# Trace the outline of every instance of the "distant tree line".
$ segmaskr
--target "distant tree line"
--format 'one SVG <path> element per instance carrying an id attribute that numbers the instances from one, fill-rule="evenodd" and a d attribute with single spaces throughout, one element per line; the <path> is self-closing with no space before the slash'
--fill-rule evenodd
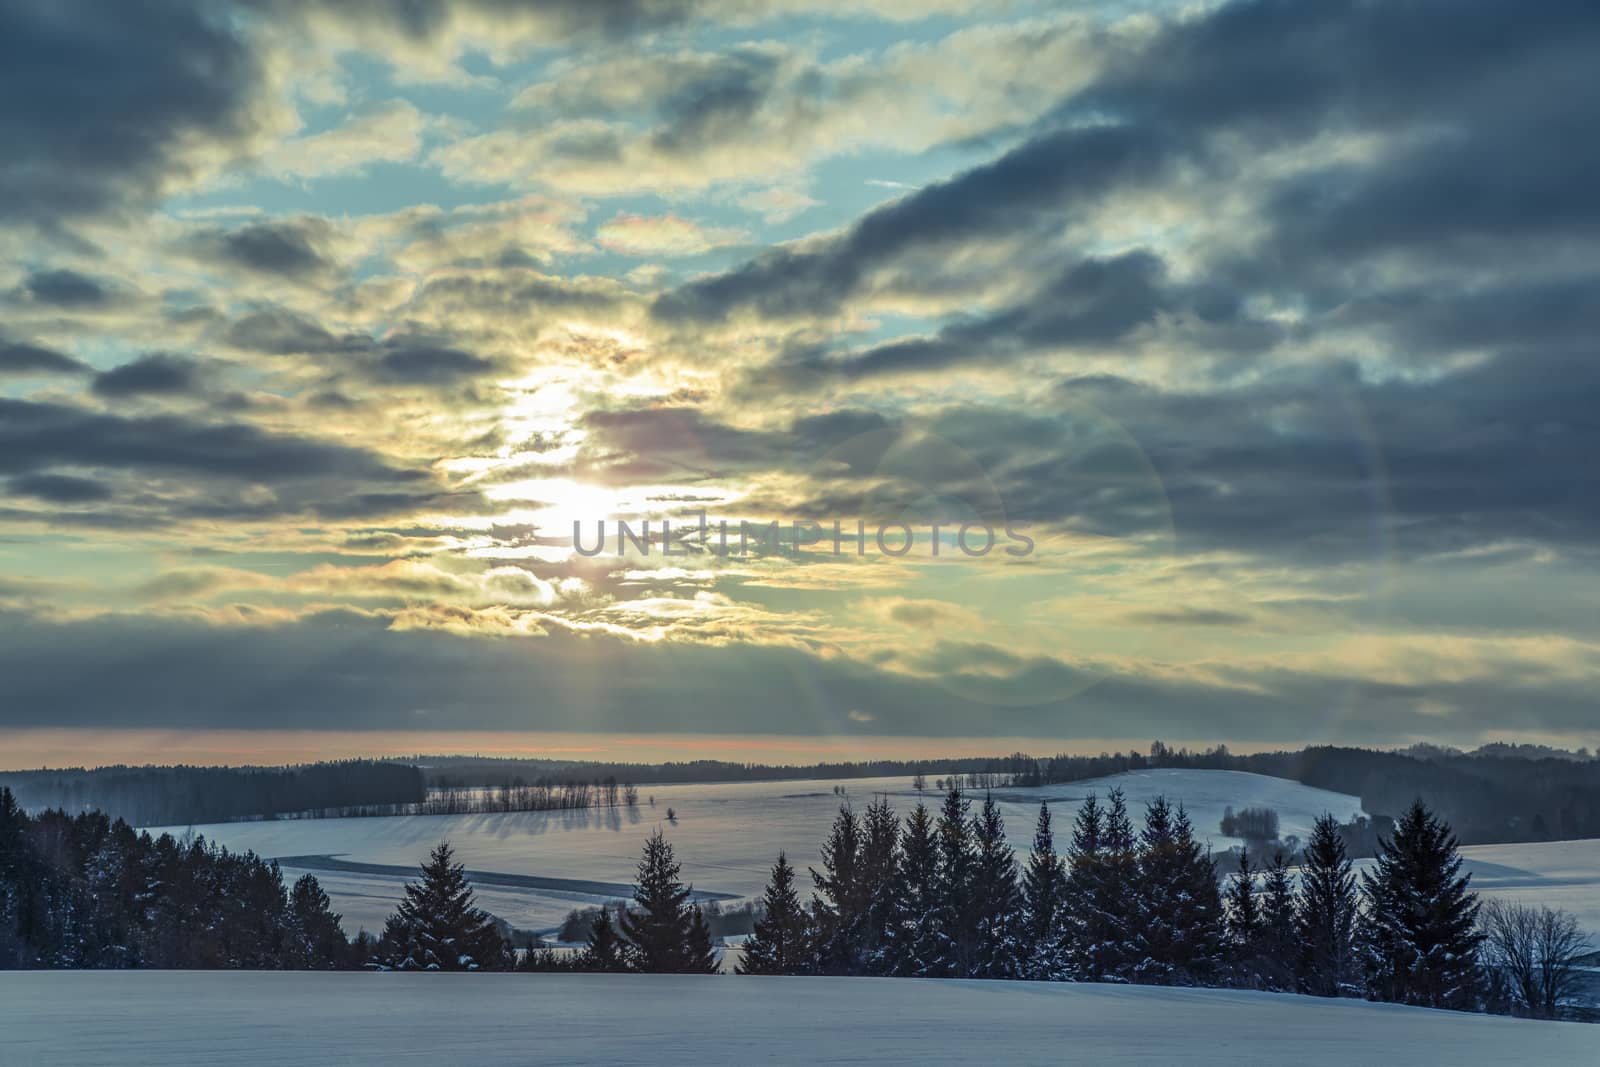
<path id="1" fill-rule="evenodd" d="M 477 757 L 418 757 L 435 785 L 485 785 L 534 768 L 549 775 L 609 775 L 642 783 L 702 782 L 906 776 L 942 791 L 952 784 L 970 790 L 1059 784 L 1154 768 L 1231 770 L 1263 774 L 1357 796 L 1368 813 L 1395 819 L 1419 796 L 1453 826 L 1463 844 L 1492 843 L 1600 837 L 1600 760 L 1583 751 L 1571 753 L 1531 746 L 1487 746 L 1473 753 L 1421 746 L 1406 753 L 1326 746 L 1279 752 L 1235 754 L 1223 746 L 1197 751 L 1155 742 L 1146 751 L 1041 757 L 1024 754 L 949 759 L 889 760 L 782 765 L 705 760 L 651 764 L 513 760 Z"/>
<path id="2" fill-rule="evenodd" d="M 424 772 L 413 765 L 384 761 L 352 760 L 276 768 L 248 767 L 126 767 L 0 772 L 0 784 L 9 788 L 22 808 L 32 811 L 59 809 L 70 812 L 99 811 L 135 826 L 190 825 L 286 815 L 335 813 L 365 806 L 391 806 L 419 803 L 428 798 Z"/>
<path id="3" fill-rule="evenodd" d="M 26 809 L 101 810 L 137 825 L 156 826 L 295 816 L 428 814 L 562 809 L 601 806 L 637 803 L 637 787 L 617 784 L 910 776 L 916 788 L 979 790 L 1059 784 L 1154 768 L 1234 770 L 1274 776 L 1357 796 L 1372 816 L 1393 819 L 1419 796 L 1453 826 L 1464 844 L 1600 837 L 1600 758 L 1530 746 L 1488 746 L 1472 754 L 1420 745 L 1404 753 L 1329 747 L 1236 756 L 1223 745 L 1198 752 L 1156 742 L 1145 752 L 1037 757 L 1024 754 L 969 758 L 818 763 L 801 766 L 703 760 L 652 764 L 451 756 L 416 756 L 404 761 L 352 761 L 280 768 L 123 767 L 0 773 L 0 785 L 10 785 Z M 1370 855 L 1385 825 L 1375 820 L 1362 855 Z"/>
<path id="4" fill-rule="evenodd" d="M 287 889 L 277 866 L 249 853 L 233 853 L 199 838 L 178 839 L 169 834 L 152 837 L 100 812 L 26 814 L 9 789 L 0 788 L 0 968 L 155 968 L 340 969 L 364 966 L 373 949 L 368 939 L 350 943 L 317 880 L 308 874 Z"/>

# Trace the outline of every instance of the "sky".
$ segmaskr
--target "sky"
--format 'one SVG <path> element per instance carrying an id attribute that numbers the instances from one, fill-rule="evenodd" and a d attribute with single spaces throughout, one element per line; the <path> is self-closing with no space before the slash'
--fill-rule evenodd
<path id="1" fill-rule="evenodd" d="M 1246 746 L 1600 740 L 1600 415 L 1600 13 L 1588 0 L 1248 0 L 1196 4 L 1140 0 L 543 0 L 10 0 L 0 13 L 0 765 L 184 758 L 233 762 L 375 751 L 591 748 L 626 753 L 869 753 L 1025 743 L 1038 752 L 1173 738 Z"/>

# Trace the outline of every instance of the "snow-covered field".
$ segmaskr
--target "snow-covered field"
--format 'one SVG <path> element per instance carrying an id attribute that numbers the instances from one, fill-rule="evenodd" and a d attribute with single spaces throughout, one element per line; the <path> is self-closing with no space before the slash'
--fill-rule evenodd
<path id="1" fill-rule="evenodd" d="M 1484 895 L 1537 906 L 1559 907 L 1571 913 L 1600 943 L 1600 839 L 1463 847 L 1464 869 L 1472 874 L 1472 888 Z"/>
<path id="2" fill-rule="evenodd" d="M 759 895 L 780 848 L 802 869 L 812 863 L 843 798 L 832 791 L 843 783 L 858 809 L 882 792 L 903 815 L 920 799 L 906 777 L 847 781 L 811 780 L 642 787 L 639 809 L 230 823 L 192 828 L 217 842 L 272 858 L 299 858 L 283 865 L 288 878 L 312 869 L 344 915 L 347 929 L 380 930 L 404 883 L 435 842 L 448 837 L 468 870 L 536 882 L 555 879 L 603 883 L 589 886 L 511 885 L 477 879 L 481 905 L 517 927 L 545 930 L 555 927 L 571 908 L 628 895 L 643 839 L 660 824 L 673 844 L 687 879 L 700 891 L 736 897 Z M 1345 820 L 1360 810 L 1359 799 L 1271 777 L 1224 771 L 1155 770 L 1054 786 L 997 790 L 1012 844 L 1022 853 L 1029 849 L 1039 800 L 1050 800 L 1059 844 L 1064 847 L 1077 806 L 1087 794 L 1122 786 L 1135 819 L 1158 793 L 1185 804 L 1201 837 L 1220 850 L 1238 842 L 1217 830 L 1224 807 L 1268 806 L 1279 812 L 1282 834 L 1308 835 L 1312 821 L 1326 810 Z M 305 857 L 328 857 L 389 870 L 330 870 L 324 862 Z M 930 783 L 922 799 L 935 808 L 940 799 Z M 669 806 L 678 814 L 675 824 L 665 821 Z"/>
<path id="3" fill-rule="evenodd" d="M 100 1063 L 125 1065 L 363 1063 L 498 1064 L 917 1063 L 1272 1065 L 1336 1067 L 1370 1063 L 1438 1063 L 1469 1067 L 1522 1063 L 1595 1064 L 1600 1029 L 1575 1023 L 1545 1023 L 1353 1002 L 1239 992 L 1086 985 L 883 979 L 612 975 L 526 975 L 107 972 L 0 973 L 0 1062 L 38 1067 Z"/>

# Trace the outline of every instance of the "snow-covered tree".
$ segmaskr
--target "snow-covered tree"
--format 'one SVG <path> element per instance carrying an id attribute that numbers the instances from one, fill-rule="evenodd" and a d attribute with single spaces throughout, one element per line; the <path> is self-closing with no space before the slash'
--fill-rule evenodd
<path id="1" fill-rule="evenodd" d="M 973 831 L 975 854 L 973 889 L 977 952 L 970 973 L 979 978 L 1005 978 L 1022 976 L 1024 969 L 1024 941 L 1022 899 L 1019 889 L 1016 858 L 1006 839 L 1003 819 L 992 795 L 986 795 L 984 803 L 974 820 Z"/>
<path id="2" fill-rule="evenodd" d="M 1461 874 L 1456 837 L 1418 799 L 1400 820 L 1391 838 L 1382 842 L 1375 866 L 1362 876 L 1367 915 L 1361 943 L 1368 995 L 1375 999 L 1446 1008 L 1469 1008 L 1475 1003 L 1478 974 L 1478 951 L 1484 936 L 1475 929 L 1479 900 L 1469 889 L 1470 875 Z"/>
<path id="3" fill-rule="evenodd" d="M 440 842 L 422 867 L 420 881 L 406 884 L 403 898 L 387 922 L 383 940 L 389 965 L 400 970 L 454 971 L 510 969 L 514 961 L 510 949 L 491 916 L 474 906 L 474 895 L 462 865 L 456 863 L 449 842 Z"/>
<path id="4" fill-rule="evenodd" d="M 1068 855 L 1068 877 L 1065 927 L 1067 948 L 1074 977 L 1086 981 L 1127 981 L 1131 974 L 1135 893 L 1138 871 L 1133 832 L 1121 789 L 1110 790 L 1105 808 L 1092 793 L 1082 805 L 1075 820 L 1073 840 Z"/>
<path id="5" fill-rule="evenodd" d="M 1330 813 L 1317 818 L 1302 866 L 1295 912 L 1295 935 L 1300 947 L 1300 991 L 1322 996 L 1337 996 L 1351 988 L 1357 977 L 1354 937 L 1359 916 L 1356 881 L 1337 820 Z"/>
<path id="6" fill-rule="evenodd" d="M 933 955 L 927 962 L 927 975 L 937 977 L 964 977 L 972 974 L 978 959 L 978 917 L 974 882 L 977 860 L 969 819 L 969 804 L 958 788 L 951 788 L 947 793 L 935 830 L 938 864 L 933 884 L 934 907 L 932 917 Z"/>
<path id="7" fill-rule="evenodd" d="M 1042 801 L 1037 819 L 1032 851 L 1023 878 L 1023 955 L 1027 977 L 1047 980 L 1064 978 L 1068 972 L 1063 933 L 1064 909 L 1067 889 L 1065 868 L 1055 849 L 1049 804 Z"/>
<path id="8" fill-rule="evenodd" d="M 1181 805 L 1175 809 L 1159 795 L 1147 808 L 1138 857 L 1136 907 L 1132 941 L 1134 951 L 1133 979 L 1143 983 L 1173 985 L 1205 984 L 1216 979 L 1221 968 L 1223 931 L 1221 898 L 1212 861 L 1194 839 L 1191 822 Z"/>
<path id="9" fill-rule="evenodd" d="M 938 848 L 934 820 L 925 805 L 918 803 L 907 818 L 901 837 L 900 858 L 894 884 L 892 915 L 885 931 L 884 972 L 902 976 L 925 976 L 932 973 L 938 962 L 938 940 L 935 934 L 937 896 Z"/>

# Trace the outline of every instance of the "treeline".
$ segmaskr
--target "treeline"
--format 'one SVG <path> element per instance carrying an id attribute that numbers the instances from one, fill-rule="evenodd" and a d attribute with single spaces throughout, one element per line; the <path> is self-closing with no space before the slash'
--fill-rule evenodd
<path id="1" fill-rule="evenodd" d="M 1470 754 L 1421 749 L 1417 755 L 1324 745 L 1295 751 L 1234 755 L 1224 745 L 1201 751 L 1168 747 L 1157 740 L 1148 751 L 1081 756 L 1063 755 L 1033 761 L 1036 768 L 1016 770 L 1018 784 L 1057 784 L 1152 768 L 1227 770 L 1264 774 L 1359 797 L 1367 813 L 1397 817 L 1419 796 L 1453 826 L 1463 844 L 1573 839 L 1600 836 L 1600 760 L 1570 754 L 1532 758 L 1502 754 L 1499 748 Z M 1028 757 L 1013 757 L 1006 761 L 1012 765 Z"/>
<path id="2" fill-rule="evenodd" d="M 1592 947 L 1570 917 L 1555 911 L 1496 905 L 1482 911 L 1462 872 L 1455 836 L 1419 800 L 1410 805 L 1380 849 L 1376 865 L 1357 881 L 1334 816 L 1319 818 L 1296 881 L 1281 853 L 1257 868 L 1243 852 L 1223 891 L 1212 858 L 1199 846 L 1185 811 L 1159 798 L 1149 805 L 1136 832 L 1120 791 L 1112 790 L 1103 806 L 1093 794 L 1080 806 L 1064 856 L 1058 856 L 1048 804 L 1041 804 L 1032 852 L 1022 870 L 1007 845 L 998 806 L 989 797 L 975 814 L 959 791 L 949 793 L 937 818 L 919 803 L 902 825 L 884 798 L 860 815 L 842 809 L 822 850 L 809 905 L 802 905 L 793 868 L 780 853 L 740 966 L 741 973 L 996 978 L 1240 987 L 1552 1018 L 1569 1010 L 1578 979 L 1577 959 Z"/>
<path id="3" fill-rule="evenodd" d="M 414 756 L 414 761 L 425 769 L 430 785 L 442 788 L 491 786 L 519 775 L 590 780 L 601 776 L 647 784 L 711 783 L 803 779 L 852 779 L 908 775 L 987 774 L 1010 783 L 1013 775 L 1032 769 L 1038 762 L 1034 757 L 1019 755 L 1005 756 L 776 764 L 711 760 L 673 761 L 659 763 L 570 761 L 463 756 Z"/>
<path id="4" fill-rule="evenodd" d="M 8 789 L 0 788 L 0 968 L 152 968 L 343 969 L 364 966 L 372 952 L 370 938 L 350 943 L 317 880 L 308 874 L 287 888 L 277 866 L 249 853 L 233 853 L 198 838 L 181 840 L 167 834 L 153 837 L 101 812 L 67 813 L 55 810 L 28 816 Z"/>
<path id="5" fill-rule="evenodd" d="M 427 800 L 425 774 L 415 766 L 387 761 L 351 760 L 277 768 L 251 767 L 126 767 L 0 772 L 0 784 L 11 790 L 20 806 L 29 811 L 58 809 L 69 812 L 99 811 L 135 826 L 188 825 L 291 815 L 318 815 L 340 813 L 362 807 L 395 807 Z"/>
<path id="6" fill-rule="evenodd" d="M 615 778 L 591 781 L 543 778 L 528 783 L 519 777 L 512 781 L 485 787 L 458 786 L 429 788 L 426 799 L 418 802 L 367 805 L 317 812 L 314 817 L 376 817 L 586 810 L 592 808 L 638 807 L 638 790 L 632 783 L 618 783 Z"/>

